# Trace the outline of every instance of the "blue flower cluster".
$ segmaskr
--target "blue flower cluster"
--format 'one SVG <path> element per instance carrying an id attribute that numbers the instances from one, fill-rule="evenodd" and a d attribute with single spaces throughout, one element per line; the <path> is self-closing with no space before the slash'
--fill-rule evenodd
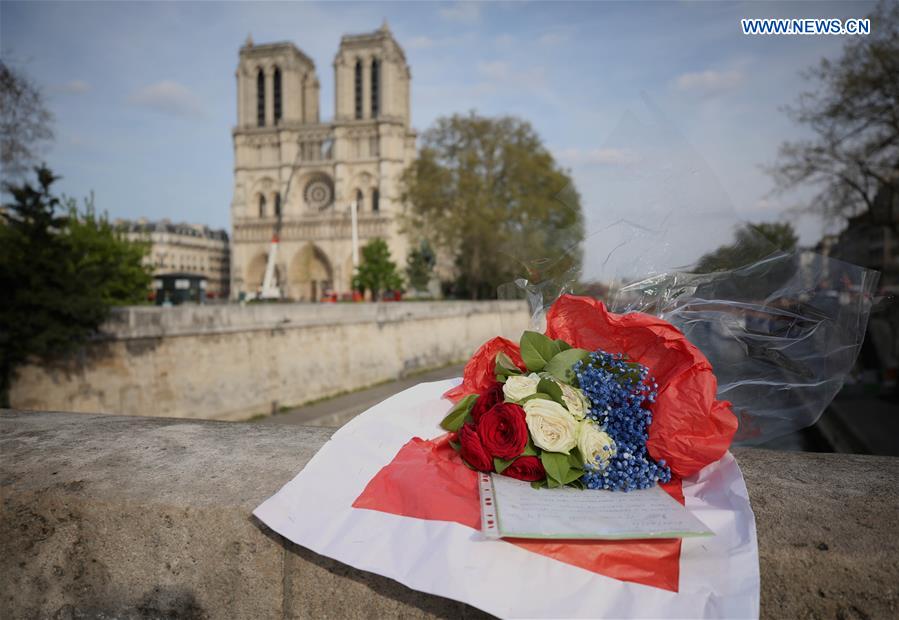
<path id="1" fill-rule="evenodd" d="M 604 468 L 597 464 L 585 467 L 586 472 L 581 479 L 587 488 L 626 491 L 649 488 L 658 481 L 667 482 L 671 479 L 670 469 L 663 460 L 656 462 L 647 453 L 648 428 L 652 421 L 652 414 L 643 404 L 655 402 L 658 386 L 649 376 L 649 369 L 640 364 L 627 362 L 622 354 L 612 354 L 598 350 L 573 367 L 580 387 L 591 403 L 589 415 L 615 441 L 616 453 Z"/>

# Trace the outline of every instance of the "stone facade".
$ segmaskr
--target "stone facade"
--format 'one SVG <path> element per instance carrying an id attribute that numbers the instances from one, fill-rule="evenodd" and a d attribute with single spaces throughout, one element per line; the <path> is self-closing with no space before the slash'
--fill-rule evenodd
<path id="1" fill-rule="evenodd" d="M 230 278 L 230 256 L 228 234 L 223 230 L 213 230 L 203 225 L 189 224 L 174 224 L 167 220 L 155 222 L 142 219 L 135 221 L 118 220 L 113 225 L 129 240 L 150 243 L 150 251 L 144 262 L 153 268 L 154 275 L 181 273 L 205 276 L 207 280 L 206 295 L 211 298 L 227 298 L 229 294 Z"/>
<path id="2" fill-rule="evenodd" d="M 238 104 L 237 124 L 233 131 L 235 167 L 232 213 L 232 296 L 253 295 L 260 291 L 273 236 L 279 239 L 276 267 L 278 286 L 283 297 L 298 300 L 317 300 L 324 292 L 348 293 L 353 272 L 350 203 L 357 200 L 359 245 L 377 236 L 386 240 L 396 263 L 404 264 L 408 244 L 399 233 L 396 217 L 400 209 L 399 177 L 415 156 L 415 134 L 410 125 L 409 95 L 411 74 L 403 51 L 385 24 L 373 33 L 343 36 L 334 60 L 335 108 L 332 122 L 319 121 L 319 84 L 314 62 L 291 43 L 255 44 L 250 40 L 241 48 L 237 76 Z"/>

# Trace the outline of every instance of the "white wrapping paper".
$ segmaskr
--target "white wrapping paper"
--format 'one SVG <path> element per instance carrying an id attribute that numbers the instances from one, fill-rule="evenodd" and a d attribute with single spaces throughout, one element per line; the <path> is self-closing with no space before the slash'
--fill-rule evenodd
<path id="1" fill-rule="evenodd" d="M 457 523 L 417 519 L 350 507 L 369 482 L 413 436 L 431 438 L 443 433 L 437 425 L 452 405 L 440 395 L 459 381 L 451 380 L 415 386 L 371 408 L 337 431 L 297 476 L 253 512 L 267 526 L 293 542 L 354 567 L 389 577 L 417 590 L 461 601 L 500 617 L 522 618 L 657 617 L 719 618 L 756 618 L 759 613 L 759 566 L 754 518 L 740 470 L 730 453 L 682 483 L 686 507 L 713 531 L 716 536 L 682 540 L 679 592 L 613 579 L 531 552 L 500 540 L 488 540 L 480 533 Z"/>

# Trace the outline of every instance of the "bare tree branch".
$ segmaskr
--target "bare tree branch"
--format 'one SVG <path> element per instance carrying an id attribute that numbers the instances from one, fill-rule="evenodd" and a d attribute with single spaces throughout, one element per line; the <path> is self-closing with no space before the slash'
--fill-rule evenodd
<path id="1" fill-rule="evenodd" d="M 52 121 L 54 116 L 45 106 L 41 91 L 26 75 L 16 70 L 0 59 L 0 166 L 6 179 L 20 176 L 38 162 L 38 156 L 43 145 L 53 139 Z"/>

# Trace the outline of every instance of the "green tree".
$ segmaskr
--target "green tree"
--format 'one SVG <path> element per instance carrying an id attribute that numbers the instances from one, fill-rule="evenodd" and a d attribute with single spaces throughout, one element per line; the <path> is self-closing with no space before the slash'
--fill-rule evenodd
<path id="1" fill-rule="evenodd" d="M 436 246 L 454 258 L 457 276 L 456 293 L 472 298 L 491 298 L 496 296 L 497 287 L 523 277 L 533 282 L 542 281 L 560 273 L 579 269 L 584 231 L 579 197 L 568 174 L 560 169 L 529 123 L 513 117 L 488 118 L 473 113 L 441 118 L 424 134 L 419 156 L 403 176 L 404 202 L 410 206 L 404 216 L 406 231 L 426 230 Z"/>
<path id="2" fill-rule="evenodd" d="M 849 37 L 841 57 L 834 61 L 823 59 L 818 66 L 807 71 L 805 77 L 815 83 L 816 89 L 800 96 L 796 105 L 786 110 L 792 118 L 809 129 L 812 135 L 810 139 L 784 143 L 780 149 L 778 161 L 769 170 L 782 192 L 804 185 L 816 186 L 821 189 L 805 210 L 820 213 L 832 220 L 869 210 L 880 187 L 899 183 L 899 4 L 882 2 L 871 16 L 871 32 L 868 36 Z"/>
<path id="3" fill-rule="evenodd" d="M 51 186 L 57 177 L 45 167 L 37 168 L 37 185 L 25 182 L 19 185 L 5 184 L 5 190 L 13 197 L 0 214 L 0 290 L 5 300 L 0 306 L 0 403 L 8 406 L 8 393 L 15 370 L 33 356 L 47 360 L 71 351 L 85 341 L 107 317 L 112 305 L 145 300 L 151 276 L 141 263 L 146 249 L 118 238 L 104 218 L 97 218 L 90 206 L 82 214 L 70 203 L 66 215 L 66 205 L 52 193 Z"/>
<path id="4" fill-rule="evenodd" d="M 373 300 L 377 300 L 382 292 L 390 290 L 401 290 L 404 282 L 398 273 L 396 264 L 391 260 L 389 248 L 383 239 L 375 238 L 368 242 L 361 250 L 361 261 L 353 278 L 353 288 L 361 292 L 370 291 Z"/>
<path id="5" fill-rule="evenodd" d="M 152 272 L 142 263 L 149 250 L 149 244 L 126 241 L 109 222 L 105 215 L 97 215 L 92 196 L 85 201 L 83 212 L 79 211 L 74 200 L 67 200 L 68 215 L 66 222 L 65 235 L 78 271 L 85 284 L 91 288 L 106 306 L 145 304 L 152 280 Z"/>
<path id="6" fill-rule="evenodd" d="M 431 280 L 436 260 L 433 250 L 427 240 L 422 240 L 418 247 L 412 250 L 407 257 L 407 264 L 406 271 L 409 283 L 412 288 L 417 291 L 426 291 Z"/>
<path id="7" fill-rule="evenodd" d="M 695 269 L 697 273 L 732 270 L 762 259 L 778 251 L 790 252 L 796 248 L 798 239 L 791 223 L 775 223 L 746 223 L 735 231 L 733 244 L 724 245 L 700 258 Z"/>

